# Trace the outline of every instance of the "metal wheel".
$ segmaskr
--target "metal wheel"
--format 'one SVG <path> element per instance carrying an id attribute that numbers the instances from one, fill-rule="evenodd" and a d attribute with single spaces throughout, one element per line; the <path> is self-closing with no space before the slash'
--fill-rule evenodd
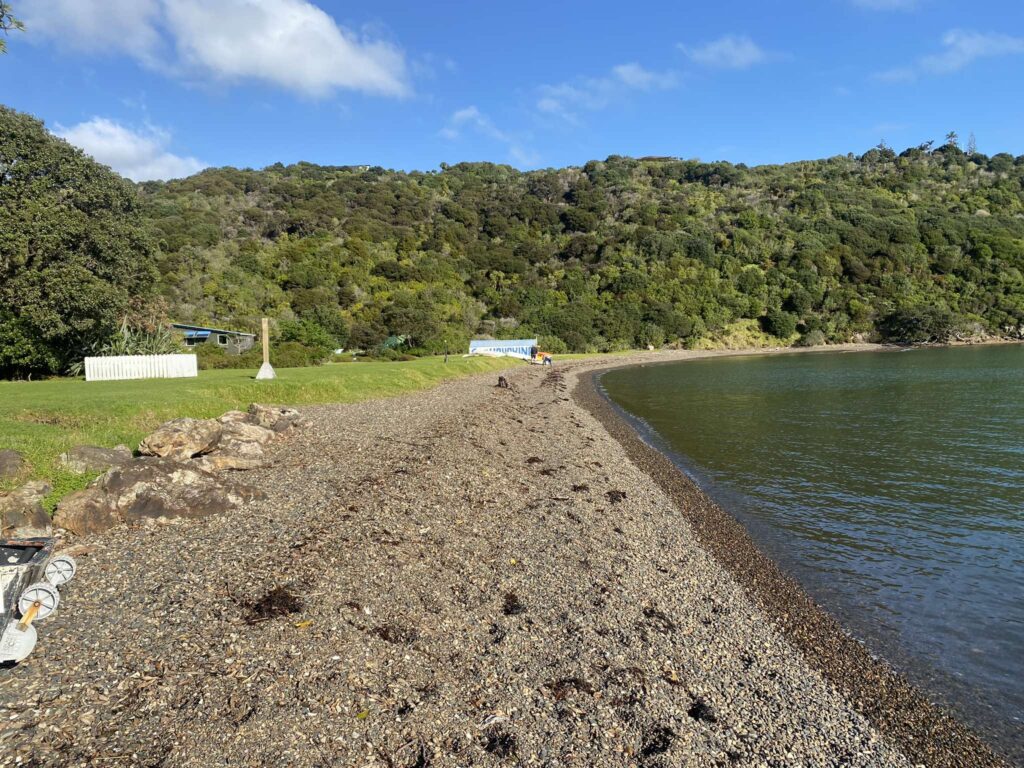
<path id="1" fill-rule="evenodd" d="M 56 587 L 59 587 L 71 580 L 75 576 L 77 569 L 77 565 L 75 559 L 68 555 L 61 555 L 51 559 L 46 566 L 44 572 L 44 576 L 47 582 Z"/>
<path id="2" fill-rule="evenodd" d="M 59 605 L 60 597 L 58 590 L 50 584 L 45 582 L 39 582 L 28 586 L 19 597 L 18 607 L 22 616 L 26 615 L 35 603 L 39 602 L 39 607 L 34 620 L 43 620 L 52 614 Z"/>

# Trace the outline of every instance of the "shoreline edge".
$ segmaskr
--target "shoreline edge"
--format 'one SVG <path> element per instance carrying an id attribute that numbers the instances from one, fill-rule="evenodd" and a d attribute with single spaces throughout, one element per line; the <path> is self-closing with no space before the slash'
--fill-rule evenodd
<path id="1" fill-rule="evenodd" d="M 648 360 L 606 365 L 579 373 L 572 397 L 618 442 L 630 459 L 669 497 L 694 532 L 698 542 L 735 579 L 752 602 L 766 614 L 782 634 L 827 681 L 836 687 L 852 706 L 914 762 L 938 768 L 1004 768 L 1009 765 L 971 729 L 927 700 L 924 694 L 881 659 L 876 658 L 803 590 L 799 583 L 759 549 L 742 524 L 719 506 L 667 456 L 647 442 L 600 388 L 600 377 L 612 368 L 685 361 L 687 357 L 662 361 Z"/>

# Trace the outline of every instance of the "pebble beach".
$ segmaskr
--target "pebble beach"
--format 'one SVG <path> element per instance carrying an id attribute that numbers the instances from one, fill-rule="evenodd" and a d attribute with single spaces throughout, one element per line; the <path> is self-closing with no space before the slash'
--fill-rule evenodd
<path id="1" fill-rule="evenodd" d="M 79 558 L 79 577 L 66 587 L 58 615 L 39 626 L 40 644 L 28 661 L 0 673 L 0 764 L 51 766 L 490 766 L 1004 766 L 971 732 L 937 709 L 848 635 L 750 542 L 741 528 L 665 458 L 646 445 L 602 396 L 595 375 L 609 366 L 672 359 L 694 353 L 654 353 L 508 370 L 508 388 L 496 387 L 496 375 L 476 376 L 399 398 L 303 409 L 308 425 L 272 447 L 270 464 L 238 475 L 261 496 L 239 513 L 117 530 L 64 542 Z"/>

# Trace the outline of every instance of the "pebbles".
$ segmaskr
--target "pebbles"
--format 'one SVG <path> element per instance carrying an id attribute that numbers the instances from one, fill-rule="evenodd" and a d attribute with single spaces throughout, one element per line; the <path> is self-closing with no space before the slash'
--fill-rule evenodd
<path id="1" fill-rule="evenodd" d="M 740 523 L 716 505 L 664 455 L 646 443 L 598 391 L 594 374 L 585 374 L 575 396 L 620 442 L 630 459 L 643 468 L 684 514 L 700 544 L 718 560 L 814 668 L 823 674 L 862 713 L 918 765 L 981 768 L 985 766 L 1006 766 L 1006 762 L 964 725 L 929 702 L 927 698 L 850 635 L 771 560 L 759 551 Z M 739 658 L 746 670 L 757 664 L 757 656 L 746 652 Z M 722 613 L 727 608 L 713 603 L 711 613 Z"/>
<path id="2" fill-rule="evenodd" d="M 451 382 L 425 393 L 390 400 L 309 409 L 310 425 L 287 442 L 267 446 L 271 464 L 246 475 L 266 498 L 186 526 L 122 529 L 80 541 L 91 548 L 65 597 L 66 613 L 49 621 L 36 654 L 0 679 L 0 754 L 50 767 L 106 761 L 127 765 L 463 766 L 468 765 L 802 765 L 909 766 L 907 760 L 810 667 L 695 538 L 667 495 L 640 470 L 591 414 L 568 397 L 578 372 L 594 364 L 568 362 L 553 369 L 519 368 L 506 374 L 511 387 L 495 388 L 491 376 Z M 279 587 L 289 599 L 256 610 Z"/>

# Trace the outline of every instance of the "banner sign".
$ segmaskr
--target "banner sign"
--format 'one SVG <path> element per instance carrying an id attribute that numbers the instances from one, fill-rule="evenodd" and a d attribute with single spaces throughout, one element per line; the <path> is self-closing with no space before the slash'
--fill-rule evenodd
<path id="1" fill-rule="evenodd" d="M 469 354 L 478 354 L 494 356 L 508 356 L 528 360 L 532 359 L 534 351 L 537 347 L 537 339 L 521 339 L 517 340 L 475 340 L 470 342 Z"/>

